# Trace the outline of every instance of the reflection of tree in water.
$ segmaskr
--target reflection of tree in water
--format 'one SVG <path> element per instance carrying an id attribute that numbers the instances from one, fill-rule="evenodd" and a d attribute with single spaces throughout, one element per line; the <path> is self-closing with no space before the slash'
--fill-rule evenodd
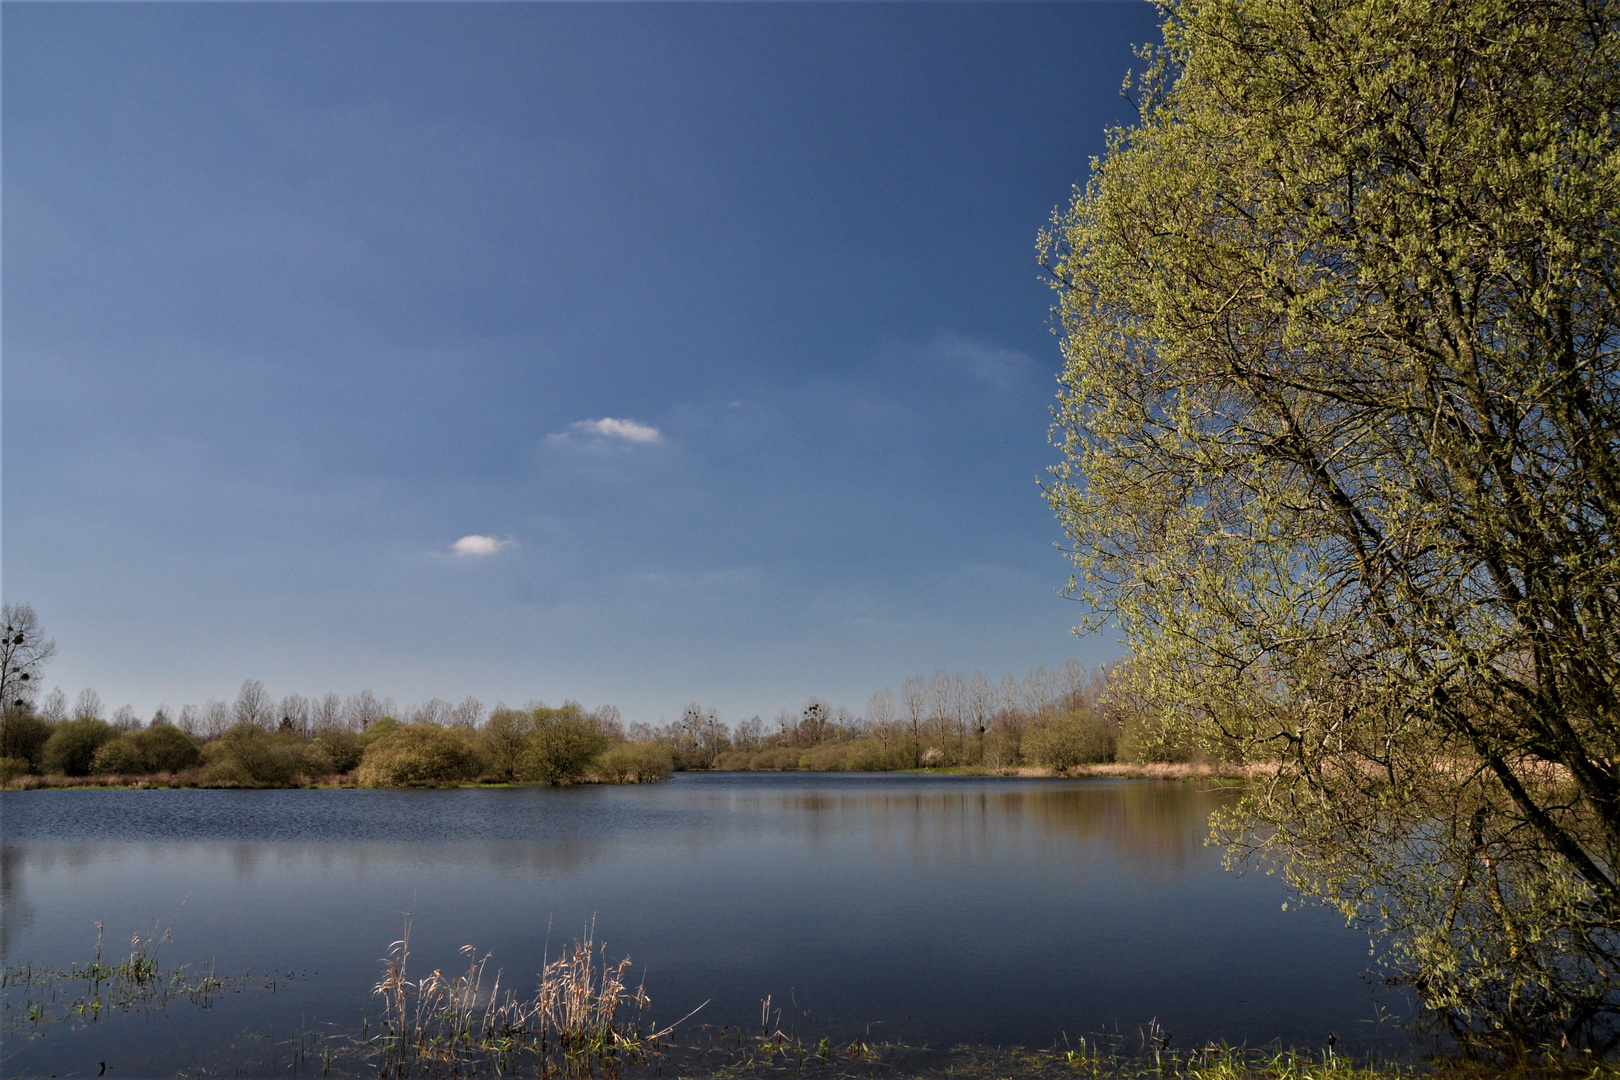
<path id="1" fill-rule="evenodd" d="M 778 807 L 799 816 L 813 843 L 853 828 L 869 832 L 881 845 L 893 851 L 903 846 L 912 858 L 943 860 L 952 864 L 980 864 L 988 855 L 1005 857 L 1071 855 L 1089 846 L 1109 850 L 1125 870 L 1146 874 L 1179 876 L 1204 849 L 1210 813 L 1235 796 L 1229 792 L 1209 792 L 1179 781 L 1106 781 L 985 788 L 962 781 L 962 790 L 896 791 L 848 793 L 785 793 L 775 800 Z"/>
<path id="2" fill-rule="evenodd" d="M 0 961 L 9 960 L 12 945 L 19 933 L 33 923 L 33 906 L 28 901 L 23 888 L 23 853 L 17 845 L 0 844 Z"/>

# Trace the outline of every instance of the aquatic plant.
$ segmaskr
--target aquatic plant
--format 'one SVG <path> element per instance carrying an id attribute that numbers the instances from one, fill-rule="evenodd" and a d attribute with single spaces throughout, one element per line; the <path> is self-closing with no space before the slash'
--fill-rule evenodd
<path id="1" fill-rule="evenodd" d="M 415 981 L 409 978 L 410 920 L 407 916 L 403 936 L 391 944 L 374 992 L 383 999 L 383 1031 L 374 1039 L 380 1076 L 397 1078 L 474 1068 L 482 1061 L 501 1071 L 522 1058 L 537 1059 L 543 1073 L 553 1066 L 572 1076 L 644 1062 L 679 1025 L 699 1010 L 662 1029 L 643 1020 L 650 1002 L 643 985 L 629 985 L 630 958 L 609 962 L 605 944 L 598 950 L 592 925 L 555 960 L 545 960 L 534 995 L 522 998 L 509 988 L 503 995 L 499 970 L 485 990 L 489 954 L 480 955 L 471 944 L 461 949 L 469 965 L 463 974 L 451 976 L 438 969 Z"/>

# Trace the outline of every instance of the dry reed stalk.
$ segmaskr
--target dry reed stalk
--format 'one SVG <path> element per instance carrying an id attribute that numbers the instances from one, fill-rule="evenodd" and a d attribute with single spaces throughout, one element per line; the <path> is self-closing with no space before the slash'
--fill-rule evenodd
<path id="1" fill-rule="evenodd" d="M 456 1074 L 480 1060 L 493 1060 L 498 1069 L 521 1052 L 540 1056 L 543 1069 L 554 1055 L 566 1075 L 584 1075 L 600 1065 L 611 1069 L 618 1058 L 639 1062 L 692 1013 L 666 1028 L 648 1031 L 641 1020 L 650 1002 L 643 986 L 629 987 L 630 958 L 613 964 L 607 961 L 606 946 L 596 947 L 593 925 L 556 960 L 545 960 L 534 996 L 522 999 L 510 990 L 501 995 L 499 970 L 488 992 L 483 989 L 489 954 L 479 956 L 472 946 L 462 947 L 469 966 L 465 973 L 451 978 L 438 969 L 416 981 L 409 980 L 410 921 L 407 916 L 403 937 L 391 945 L 375 992 L 384 999 L 384 1033 L 377 1039 L 382 1076 L 400 1077 L 447 1069 Z"/>

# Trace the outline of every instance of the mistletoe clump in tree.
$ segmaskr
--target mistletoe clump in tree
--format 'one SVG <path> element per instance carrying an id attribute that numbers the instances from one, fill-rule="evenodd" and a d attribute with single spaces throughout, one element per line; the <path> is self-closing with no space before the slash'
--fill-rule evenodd
<path id="1" fill-rule="evenodd" d="M 1064 454 L 1046 491 L 1073 545 L 1075 591 L 1121 627 L 1131 646 L 1130 697 L 1208 753 L 1281 764 L 1220 826 L 1238 854 L 1262 850 L 1284 863 L 1294 884 L 1369 924 L 1434 1005 L 1472 1034 L 1540 1038 L 1616 1015 L 1620 968 L 1620 270 L 1620 3 L 1589 0 L 1185 0 L 1164 4 L 1164 40 L 1134 85 L 1140 122 L 1112 133 L 1108 153 L 1040 243 L 1057 292 L 1066 363 L 1052 437 Z"/>

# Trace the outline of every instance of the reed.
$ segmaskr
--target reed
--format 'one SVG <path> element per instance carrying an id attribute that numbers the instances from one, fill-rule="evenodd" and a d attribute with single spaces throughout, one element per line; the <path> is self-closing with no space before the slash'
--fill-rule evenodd
<path id="1" fill-rule="evenodd" d="M 380 1076 L 397 1078 L 469 1071 L 486 1062 L 502 1073 L 520 1058 L 537 1058 L 542 1075 L 554 1069 L 569 1077 L 615 1071 L 622 1065 L 644 1063 L 694 1010 L 675 1023 L 662 1028 L 645 1020 L 651 1001 L 642 984 L 630 985 L 631 959 L 609 962 L 605 945 L 596 946 L 593 924 L 557 958 L 544 960 L 537 990 L 527 998 L 501 988 L 501 971 L 489 975 L 490 954 L 480 955 L 470 944 L 461 950 L 469 965 L 459 976 L 436 970 L 418 979 L 409 978 L 410 920 L 407 916 L 403 936 L 390 946 L 375 993 L 383 999 L 383 1031 L 376 1039 Z"/>

